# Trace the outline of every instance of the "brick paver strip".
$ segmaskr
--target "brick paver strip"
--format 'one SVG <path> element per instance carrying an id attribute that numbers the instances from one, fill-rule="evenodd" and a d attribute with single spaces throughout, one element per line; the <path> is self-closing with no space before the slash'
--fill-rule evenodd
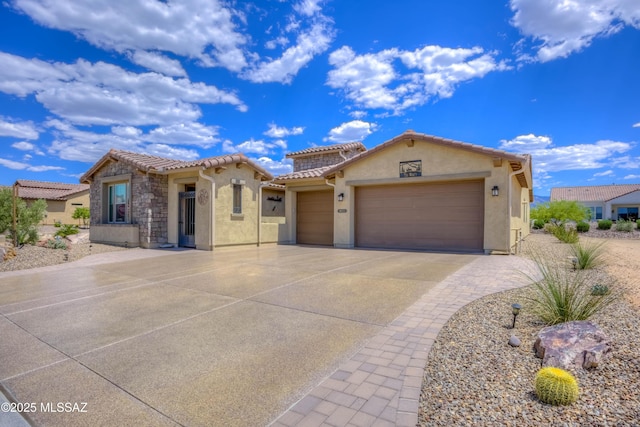
<path id="1" fill-rule="evenodd" d="M 524 272 L 530 277 L 534 277 L 535 270 L 533 262 L 516 256 L 502 256 L 494 255 L 477 258 L 432 288 L 402 314 L 366 343 L 362 349 L 292 407 L 273 422 L 272 426 L 330 425 L 335 426 L 415 426 L 418 421 L 418 409 L 424 369 L 429 352 L 440 330 L 454 313 L 467 304 L 486 295 L 526 285 Z"/>

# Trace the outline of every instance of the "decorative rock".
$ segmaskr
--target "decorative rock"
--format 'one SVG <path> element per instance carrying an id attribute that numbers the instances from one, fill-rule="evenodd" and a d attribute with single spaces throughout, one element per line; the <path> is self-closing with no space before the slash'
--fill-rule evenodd
<path id="1" fill-rule="evenodd" d="M 611 350 L 610 340 L 602 330 L 590 321 L 572 321 L 544 328 L 539 332 L 534 347 L 536 356 L 543 359 L 543 366 L 552 366 L 567 369 L 575 367 L 587 369 L 595 368 L 601 364 Z"/>
<path id="2" fill-rule="evenodd" d="M 508 343 L 513 347 L 519 347 L 521 344 L 521 342 L 519 338 L 514 335 L 512 335 L 509 340 Z"/>

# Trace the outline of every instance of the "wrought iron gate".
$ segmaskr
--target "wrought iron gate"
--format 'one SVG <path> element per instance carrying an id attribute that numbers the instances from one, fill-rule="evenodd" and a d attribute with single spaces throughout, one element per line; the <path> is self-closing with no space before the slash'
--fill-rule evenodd
<path id="1" fill-rule="evenodd" d="M 180 205 L 179 220 L 179 246 L 188 247 L 195 247 L 195 191 L 179 192 Z"/>

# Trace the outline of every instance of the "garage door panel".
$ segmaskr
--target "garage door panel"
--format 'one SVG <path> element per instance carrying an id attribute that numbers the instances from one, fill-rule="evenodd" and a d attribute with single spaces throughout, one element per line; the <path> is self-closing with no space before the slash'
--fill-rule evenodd
<path id="1" fill-rule="evenodd" d="M 310 191 L 297 193 L 297 211 L 296 234 L 296 240 L 298 244 L 329 245 L 333 245 L 333 191 Z"/>
<path id="2" fill-rule="evenodd" d="M 356 189 L 356 245 L 363 247 L 477 251 L 483 248 L 484 209 L 484 183 L 480 181 L 466 181 L 431 184 L 416 184 L 384 186 L 360 187 Z"/>

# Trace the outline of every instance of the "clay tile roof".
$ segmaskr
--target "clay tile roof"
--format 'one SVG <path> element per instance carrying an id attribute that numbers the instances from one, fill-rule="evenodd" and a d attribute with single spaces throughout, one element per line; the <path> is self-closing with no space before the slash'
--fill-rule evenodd
<path id="1" fill-rule="evenodd" d="M 324 175 L 324 172 L 334 166 L 325 166 L 313 169 L 302 170 L 294 172 L 288 174 L 280 175 L 274 179 L 274 183 L 282 183 L 291 180 L 307 179 L 320 178 Z"/>
<path id="2" fill-rule="evenodd" d="M 261 174 L 268 180 L 274 178 L 271 174 L 263 168 L 248 158 L 243 154 L 239 153 L 189 161 L 183 161 L 121 150 L 111 149 L 108 153 L 103 156 L 98 162 L 81 177 L 81 182 L 88 182 L 93 174 L 104 165 L 105 162 L 115 160 L 123 161 L 133 165 L 142 171 L 156 173 L 165 173 L 169 171 L 198 167 L 212 168 L 231 164 L 246 163 Z"/>
<path id="3" fill-rule="evenodd" d="M 608 201 L 622 196 L 629 193 L 640 190 L 640 184 L 623 184 L 619 185 L 582 186 L 570 187 L 557 187 L 551 189 L 551 193 L 550 200 L 554 201 L 561 200 L 588 202 L 597 202 Z"/>
<path id="4" fill-rule="evenodd" d="M 80 192 L 89 190 L 89 185 L 85 184 L 73 184 L 49 182 L 29 180 L 17 180 L 18 188 L 18 197 L 25 199 L 34 199 L 57 200 L 66 200 L 71 196 Z"/>
<path id="5" fill-rule="evenodd" d="M 302 157 L 315 154 L 321 153 L 325 153 L 356 150 L 359 151 L 366 151 L 366 147 L 360 142 L 352 142 L 350 143 L 338 144 L 327 146 L 323 146 L 313 147 L 298 151 L 286 154 L 286 158 Z"/>
<path id="6" fill-rule="evenodd" d="M 329 175 L 351 164 L 376 153 L 390 146 L 400 142 L 409 139 L 416 141 L 423 141 L 451 147 L 464 149 L 495 157 L 499 157 L 511 161 L 512 167 L 525 162 L 529 156 L 515 154 L 504 151 L 467 143 L 425 134 L 417 133 L 409 129 L 402 134 L 371 149 L 363 152 L 341 163 L 334 165 L 325 172 L 325 176 Z"/>

